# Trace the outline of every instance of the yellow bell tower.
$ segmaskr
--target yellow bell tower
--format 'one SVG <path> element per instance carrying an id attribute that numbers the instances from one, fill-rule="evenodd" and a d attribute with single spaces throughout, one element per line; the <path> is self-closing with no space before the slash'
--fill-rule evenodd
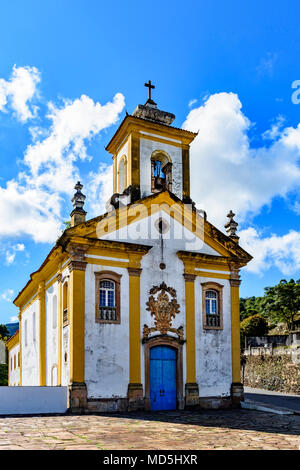
<path id="1" fill-rule="evenodd" d="M 190 202 L 190 169 L 189 152 L 190 144 L 198 134 L 170 126 L 175 118 L 175 114 L 159 110 L 156 103 L 151 99 L 151 91 L 154 87 L 150 81 L 144 85 L 149 88 L 149 95 L 145 105 L 138 105 L 132 115 L 127 114 L 106 148 L 108 152 L 112 154 L 113 162 L 113 186 L 114 194 L 109 203 L 115 207 L 120 204 L 124 205 L 158 192 L 168 190 L 185 202 Z"/>

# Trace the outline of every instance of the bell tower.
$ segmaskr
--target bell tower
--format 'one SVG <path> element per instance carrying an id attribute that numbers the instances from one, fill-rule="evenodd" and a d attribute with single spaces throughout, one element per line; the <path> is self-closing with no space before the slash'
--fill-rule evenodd
<path id="1" fill-rule="evenodd" d="M 121 205 L 126 205 L 137 200 L 162 191 L 168 190 L 185 202 L 190 202 L 190 169 L 189 152 L 190 144 L 198 134 L 171 126 L 175 118 L 174 114 L 158 109 L 157 104 L 152 100 L 151 92 L 155 87 L 150 81 L 144 84 L 148 89 L 148 99 L 144 105 L 139 104 L 132 115 L 127 114 L 105 150 L 112 154 L 113 162 L 113 183 L 114 193 L 107 205 L 117 207 Z"/>

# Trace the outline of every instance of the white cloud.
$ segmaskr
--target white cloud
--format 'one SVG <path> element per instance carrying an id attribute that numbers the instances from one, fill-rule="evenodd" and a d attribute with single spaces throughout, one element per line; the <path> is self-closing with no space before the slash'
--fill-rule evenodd
<path id="1" fill-rule="evenodd" d="M 37 97 L 37 86 L 40 81 L 40 74 L 36 67 L 31 67 L 27 66 L 23 67 L 18 67 L 14 65 L 10 80 L 0 79 L 0 111 L 5 111 L 10 106 L 19 120 L 24 122 L 36 116 L 37 108 L 34 104 L 31 103 L 34 98 Z"/>
<path id="2" fill-rule="evenodd" d="M 188 104 L 189 107 L 191 107 L 195 104 L 196 104 L 198 100 L 196 99 L 191 99 Z"/>
<path id="3" fill-rule="evenodd" d="M 278 115 L 271 127 L 272 128 L 268 130 L 263 133 L 262 136 L 265 139 L 274 140 L 280 137 L 283 125 L 285 121 L 285 117 L 281 115 Z"/>
<path id="4" fill-rule="evenodd" d="M 1 298 L 6 301 L 8 302 L 12 302 L 12 299 L 14 292 L 12 289 L 8 289 L 6 290 L 1 294 Z"/>
<path id="5" fill-rule="evenodd" d="M 15 259 L 17 251 L 18 252 L 20 252 L 25 250 L 25 248 L 24 244 L 22 244 L 18 243 L 18 244 L 12 246 L 5 250 L 5 259 L 6 265 L 9 265 L 13 263 Z"/>
<path id="6" fill-rule="evenodd" d="M 239 232 L 241 245 L 248 251 L 254 254 L 254 258 L 245 269 L 253 273 L 260 274 L 264 271 L 274 266 L 278 268 L 285 276 L 289 276 L 300 270 L 300 232 L 291 229 L 287 234 L 280 236 L 272 234 L 270 237 L 264 237 L 253 227 L 248 228 Z"/>
<path id="7" fill-rule="evenodd" d="M 85 95 L 72 101 L 66 99 L 60 107 L 49 102 L 47 119 L 51 122 L 48 127 L 32 126 L 31 131 L 32 142 L 27 148 L 24 155 L 25 170 L 19 173 L 15 179 L 7 182 L 5 187 L 0 187 L 0 215 L 1 237 L 12 236 L 29 235 L 37 242 L 54 242 L 62 228 L 62 218 L 64 195 L 70 197 L 74 190 L 74 185 L 79 178 L 78 160 L 91 160 L 87 153 L 87 144 L 103 130 L 116 123 L 125 104 L 123 94 L 117 93 L 111 102 L 102 105 Z M 21 107 L 21 94 L 17 93 L 18 85 L 23 76 L 24 81 L 30 71 L 39 77 L 38 69 L 25 67 L 22 73 L 14 67 L 11 83 L 0 80 L 0 105 L 3 109 L 6 104 L 4 100 L 9 94 L 7 90 L 15 90 L 10 92 L 13 106 L 24 119 L 34 116 L 28 108 Z M 6 258 L 7 264 L 14 262 L 15 251 L 8 251 Z M 30 87 L 24 89 L 23 104 L 28 102 Z M 99 184 L 102 176 L 95 175 L 94 180 L 100 177 Z M 103 185 L 107 184 L 103 179 Z"/>
<path id="8" fill-rule="evenodd" d="M 100 164 L 97 172 L 91 172 L 89 176 L 89 184 L 88 182 L 89 193 L 90 207 L 93 215 L 95 216 L 100 215 L 106 212 L 105 204 L 113 194 L 113 166 L 111 165 L 102 164 Z"/>
<path id="9" fill-rule="evenodd" d="M 19 321 L 18 316 L 14 316 L 10 317 L 10 323 L 14 323 Z"/>
<path id="10" fill-rule="evenodd" d="M 300 155 L 300 125 L 296 128 L 284 128 L 270 145 L 257 148 L 251 148 L 248 132 L 251 126 L 251 122 L 241 111 L 242 105 L 237 95 L 233 93 L 219 93 L 209 97 L 203 105 L 190 111 L 183 125 L 184 128 L 200 132 L 191 146 L 191 193 L 198 206 L 206 211 L 210 221 L 222 229 L 225 222 L 228 210 L 232 209 L 237 215 L 238 221 L 245 222 L 249 220 L 249 216 L 257 214 L 264 205 L 269 205 L 275 196 L 286 197 L 290 191 L 299 190 L 300 186 L 300 170 L 298 166 Z"/>

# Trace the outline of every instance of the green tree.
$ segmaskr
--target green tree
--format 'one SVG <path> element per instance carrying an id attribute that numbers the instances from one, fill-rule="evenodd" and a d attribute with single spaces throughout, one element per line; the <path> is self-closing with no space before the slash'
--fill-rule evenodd
<path id="1" fill-rule="evenodd" d="M 289 281 L 282 279 L 278 284 L 272 287 L 265 287 L 265 295 L 262 302 L 262 307 L 265 315 L 269 321 L 276 324 L 282 322 L 286 323 L 289 331 L 293 330 L 295 317 L 299 314 L 300 308 L 300 280 L 295 281 L 292 279 Z"/>
<path id="2" fill-rule="evenodd" d="M 4 324 L 0 324 L 0 340 L 6 341 L 10 336 L 8 328 Z"/>
<path id="3" fill-rule="evenodd" d="M 258 314 L 251 316 L 243 320 L 240 325 L 241 337 L 241 345 L 243 348 L 244 344 L 245 338 L 247 336 L 265 336 L 268 331 L 268 325 L 266 319 L 262 316 Z"/>
<path id="4" fill-rule="evenodd" d="M 252 296 L 253 297 L 244 298 L 240 298 L 240 316 L 241 320 L 243 320 L 251 316 L 262 313 L 262 297 L 258 297 Z"/>
<path id="5" fill-rule="evenodd" d="M 0 364 L 0 386 L 7 386 L 8 384 L 8 368 L 7 364 Z"/>

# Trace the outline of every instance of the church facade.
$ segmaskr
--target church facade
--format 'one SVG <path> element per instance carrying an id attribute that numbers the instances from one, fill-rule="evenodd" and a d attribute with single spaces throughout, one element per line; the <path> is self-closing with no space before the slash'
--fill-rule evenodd
<path id="1" fill-rule="evenodd" d="M 132 115 L 127 114 L 106 149 L 112 154 L 114 193 L 107 204 L 107 213 L 87 221 L 81 183 L 76 184 L 70 228 L 64 231 L 38 270 L 31 275 L 29 281 L 14 301 L 19 310 L 19 333 L 8 345 L 10 357 L 9 364 L 16 364 L 16 370 L 10 370 L 10 385 L 69 386 L 69 410 L 76 412 L 183 409 L 196 407 L 215 408 L 238 406 L 243 394 L 240 377 L 239 270 L 252 259 L 239 245 L 234 214 L 230 212 L 225 235 L 208 222 L 205 212 L 197 209 L 190 197 L 190 178 L 189 147 L 197 134 L 171 126 L 175 115 L 159 110 L 149 94 L 146 104 L 138 106 Z M 11 359 L 16 353 L 19 359 L 15 362 Z"/>

